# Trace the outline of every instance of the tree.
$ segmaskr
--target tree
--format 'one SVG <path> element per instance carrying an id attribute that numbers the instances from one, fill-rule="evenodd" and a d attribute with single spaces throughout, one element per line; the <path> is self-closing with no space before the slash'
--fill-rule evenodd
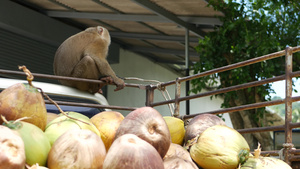
<path id="1" fill-rule="evenodd" d="M 208 33 L 204 39 L 199 40 L 199 44 L 196 48 L 201 60 L 193 66 L 194 73 L 202 72 L 264 55 L 285 49 L 286 45 L 293 46 L 297 46 L 300 40 L 299 35 L 300 19 L 297 17 L 300 16 L 300 7 L 299 3 L 287 0 L 272 0 L 267 2 L 263 0 L 252 0 L 237 2 L 231 1 L 225 2 L 221 0 L 212 0 L 208 2 L 214 9 L 224 13 L 224 17 L 219 17 L 223 22 L 222 26 L 216 27 L 215 31 Z M 283 74 L 285 70 L 285 57 L 278 58 L 220 73 L 212 76 L 195 79 L 191 82 L 192 86 L 191 92 L 196 93 L 209 86 L 219 78 L 221 85 L 217 88 L 222 88 L 249 82 L 268 78 Z M 269 84 L 264 85 L 231 92 L 219 95 L 225 99 L 221 107 L 225 108 L 265 101 L 270 99 L 270 93 L 274 92 Z M 261 126 L 259 119 L 264 117 L 265 108 L 241 111 L 230 113 L 231 120 L 235 129 L 250 128 Z M 257 147 L 257 142 L 261 143 L 263 150 L 272 150 L 272 140 L 269 132 L 263 132 L 261 133 L 245 134 L 244 136 L 248 142 L 252 150 Z M 299 54 L 294 54 L 294 69 L 299 69 L 300 63 Z"/>

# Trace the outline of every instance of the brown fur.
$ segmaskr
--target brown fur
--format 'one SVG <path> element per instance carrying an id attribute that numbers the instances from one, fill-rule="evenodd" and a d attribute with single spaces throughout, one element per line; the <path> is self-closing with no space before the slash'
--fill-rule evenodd
<path id="1" fill-rule="evenodd" d="M 54 62 L 53 66 L 55 75 L 64 76 L 83 78 L 94 79 L 98 79 L 101 77 L 105 77 L 100 79 L 105 81 L 110 84 L 114 84 L 118 87 L 114 91 L 122 89 L 125 85 L 123 80 L 117 77 L 112 69 L 106 59 L 108 53 L 108 49 L 111 41 L 110 36 L 108 30 L 100 26 L 92 27 L 85 30 L 70 37 L 63 42 L 57 50 L 54 58 Z M 64 85 L 74 87 L 84 91 L 89 91 L 90 93 L 94 93 L 100 91 L 105 84 L 101 84 L 81 82 L 66 80 L 60 80 L 60 83 Z"/>

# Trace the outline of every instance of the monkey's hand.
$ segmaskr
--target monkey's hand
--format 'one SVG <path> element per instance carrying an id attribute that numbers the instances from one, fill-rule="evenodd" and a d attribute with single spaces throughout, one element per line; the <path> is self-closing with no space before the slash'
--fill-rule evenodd
<path id="1" fill-rule="evenodd" d="M 116 85 L 116 89 L 113 91 L 117 91 L 123 89 L 125 86 L 125 84 L 123 80 L 119 78 L 116 78 L 115 80 L 110 76 L 104 76 L 106 77 L 102 77 L 99 79 L 107 83 L 108 84 L 114 84 Z M 101 84 L 99 86 L 99 91 L 101 94 L 102 90 L 100 89 L 106 85 L 105 83 Z"/>
<path id="2" fill-rule="evenodd" d="M 116 84 L 116 89 L 113 91 L 117 91 L 123 89 L 125 86 L 124 80 L 123 80 L 120 78 L 116 78 L 114 81 L 115 86 Z"/>

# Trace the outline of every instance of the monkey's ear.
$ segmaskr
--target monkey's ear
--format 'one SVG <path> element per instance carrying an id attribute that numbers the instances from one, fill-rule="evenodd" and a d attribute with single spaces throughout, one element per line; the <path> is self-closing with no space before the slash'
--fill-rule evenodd
<path id="1" fill-rule="evenodd" d="M 103 32 L 103 28 L 99 26 L 98 25 L 97 30 L 100 35 L 102 35 Z"/>

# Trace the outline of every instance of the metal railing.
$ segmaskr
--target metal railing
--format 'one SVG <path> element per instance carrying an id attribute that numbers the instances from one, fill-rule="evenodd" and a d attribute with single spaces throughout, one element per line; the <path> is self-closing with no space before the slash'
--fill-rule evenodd
<path id="1" fill-rule="evenodd" d="M 212 111 L 202 113 L 217 114 L 229 113 L 244 110 L 259 108 L 274 105 L 285 104 L 286 115 L 285 118 L 285 125 L 268 127 L 262 127 L 246 129 L 239 129 L 239 133 L 248 133 L 272 131 L 285 130 L 285 135 L 284 154 L 285 160 L 289 165 L 293 161 L 300 161 L 300 150 L 293 149 L 292 138 L 292 129 L 295 128 L 300 127 L 300 123 L 292 123 L 292 102 L 300 101 L 300 97 L 292 97 L 292 78 L 300 76 L 300 71 L 292 72 L 292 61 L 293 53 L 300 51 L 300 46 L 295 47 L 288 47 L 284 50 L 248 60 L 233 64 L 211 70 L 190 76 L 182 77 L 178 77 L 176 80 L 163 83 L 160 83 L 160 88 L 172 85 L 175 85 L 175 98 L 170 100 L 154 102 L 154 91 L 158 89 L 158 85 L 143 85 L 139 84 L 125 83 L 125 87 L 132 87 L 146 90 L 146 106 L 152 107 L 174 103 L 175 105 L 174 116 L 183 119 L 183 120 L 195 117 L 201 113 L 179 116 L 179 108 L 180 102 L 197 98 L 219 94 L 261 85 L 282 80 L 286 80 L 286 97 L 280 100 L 268 101 L 239 106 Z M 181 83 L 206 76 L 226 71 L 253 64 L 271 59 L 277 58 L 285 55 L 286 65 L 285 75 L 283 75 L 258 81 L 251 82 L 224 88 L 183 97 L 180 97 Z M 88 107 L 105 108 L 121 110 L 127 110 L 131 111 L 137 108 L 133 107 L 113 106 L 111 105 L 107 106 L 94 104 L 81 103 L 77 103 L 57 101 L 58 105 L 68 105 Z M 50 75 L 32 73 L 35 77 L 51 79 L 64 80 L 83 81 L 93 83 L 105 83 L 100 80 L 96 80 Z M 25 73 L 20 71 L 13 71 L 0 69 L 0 74 L 7 74 L 25 76 Z M 281 152 L 274 150 L 276 151 L 262 151 L 262 154 L 277 155 Z M 45 103 L 50 103 L 46 99 Z"/>
<path id="2" fill-rule="evenodd" d="M 184 119 L 192 118 L 202 113 L 217 114 L 229 113 L 238 111 L 259 108 L 274 105 L 281 104 L 285 103 L 285 125 L 279 126 L 266 127 L 262 127 L 247 129 L 243 129 L 237 130 L 241 133 L 249 133 L 271 131 L 285 130 L 285 142 L 283 145 L 284 149 L 283 153 L 285 162 L 287 162 L 290 166 L 292 161 L 300 161 L 300 150 L 293 149 L 292 138 L 292 129 L 295 128 L 300 127 L 300 123 L 292 123 L 292 102 L 300 101 L 300 97 L 292 97 L 292 78 L 300 76 L 300 71 L 292 72 L 292 61 L 293 53 L 300 51 L 300 46 L 296 47 L 288 47 L 284 50 L 259 57 L 237 63 L 214 69 L 205 72 L 190 76 L 178 78 L 176 80 L 159 84 L 163 87 L 171 85 L 175 85 L 175 99 L 164 101 L 158 102 L 154 102 L 154 91 L 158 86 L 151 86 L 147 87 L 147 94 L 146 105 L 153 107 L 166 104 L 175 103 L 175 111 L 174 116 Z M 284 75 L 274 77 L 258 81 L 256 81 L 228 87 L 212 91 L 205 92 L 189 96 L 180 97 L 180 87 L 181 83 L 190 80 L 234 69 L 253 64 L 271 59 L 280 57 L 285 55 L 286 67 Z M 201 97 L 209 96 L 247 88 L 261 85 L 281 80 L 286 80 L 286 97 L 280 100 L 268 101 L 239 106 L 212 111 L 199 113 L 188 115 L 179 116 L 179 106 L 181 101 L 193 99 Z M 281 152 L 277 151 L 262 151 L 262 154 L 275 154 L 277 155 Z"/>

